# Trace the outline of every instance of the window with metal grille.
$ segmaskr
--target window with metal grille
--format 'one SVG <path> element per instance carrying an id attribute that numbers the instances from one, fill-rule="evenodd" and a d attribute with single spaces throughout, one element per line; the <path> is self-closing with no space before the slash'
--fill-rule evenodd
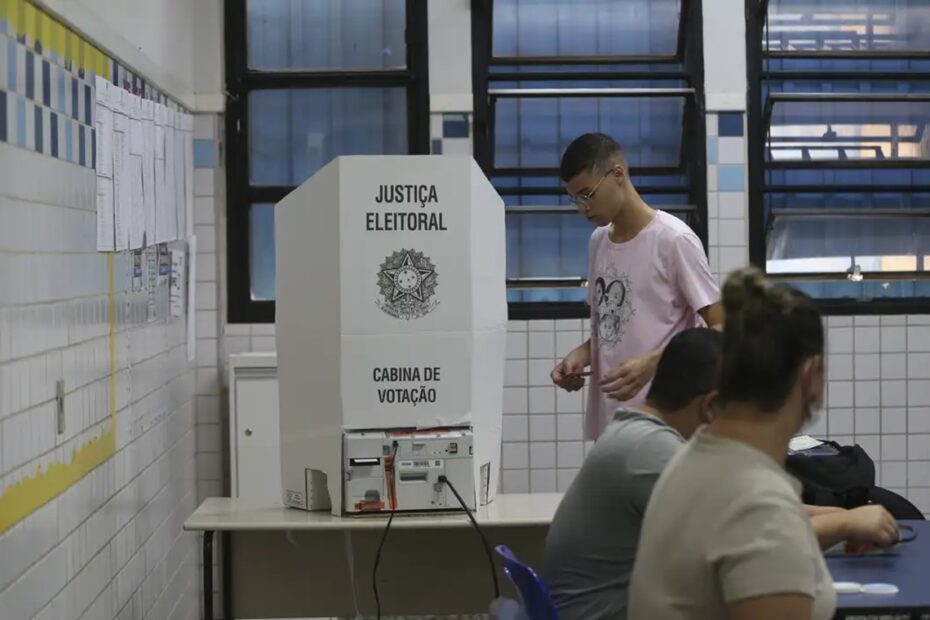
<path id="1" fill-rule="evenodd" d="M 429 108 L 426 21 L 427 2 L 415 0 L 233 0 L 226 2 L 227 108 L 227 245 L 229 322 L 274 322 L 275 281 L 274 205 L 336 156 L 359 154 L 425 154 L 429 152 Z"/>
<path id="2" fill-rule="evenodd" d="M 504 199 L 506 208 L 508 301 L 512 318 L 564 318 L 586 316 L 585 293 L 588 241 L 593 228 L 568 201 L 557 173 L 561 154 L 573 139 L 591 130 L 611 134 L 625 148 L 632 180 L 647 203 L 685 219 L 706 243 L 706 172 L 701 11 L 700 0 L 474 0 L 472 4 L 473 42 L 475 157 Z"/>
<path id="3" fill-rule="evenodd" d="M 750 237 L 751 261 L 818 299 L 837 312 L 904 312 L 923 307 L 930 301 L 930 5 L 924 0 L 748 0 Z"/>

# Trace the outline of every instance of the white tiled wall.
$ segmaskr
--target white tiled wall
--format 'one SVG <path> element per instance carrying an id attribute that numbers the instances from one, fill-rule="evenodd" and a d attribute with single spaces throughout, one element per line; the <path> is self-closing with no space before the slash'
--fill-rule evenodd
<path id="1" fill-rule="evenodd" d="M 181 523 L 195 507 L 194 371 L 187 360 L 185 320 L 165 316 L 148 323 L 145 291 L 131 291 L 131 258 L 125 253 L 115 257 L 116 343 L 116 453 L 84 478 L 0 536 L 0 617 L 5 619 L 114 618 L 188 619 L 198 614 L 197 540 L 181 531 Z M 95 181 L 93 170 L 0 143 L 0 467 L 0 492 L 52 462 L 69 462 L 74 449 L 109 426 L 108 284 L 107 257 L 96 252 Z M 54 400 L 55 382 L 65 381 L 65 434 L 56 433 Z M 167 295 L 167 284 L 158 293 Z"/>
<path id="2" fill-rule="evenodd" d="M 225 495 L 228 482 L 224 482 L 228 470 L 226 446 L 225 399 L 222 387 L 223 368 L 219 362 L 224 343 L 220 337 L 224 314 L 220 300 L 220 271 L 225 262 L 218 260 L 218 256 L 225 256 L 225 243 L 220 244 L 219 222 L 226 217 L 221 213 L 225 209 L 223 168 L 215 163 L 221 161 L 220 117 L 211 114 L 194 116 L 194 139 L 214 150 L 214 156 L 206 162 L 198 162 L 195 171 L 195 232 L 198 238 L 196 286 L 197 290 L 196 329 L 197 344 L 196 371 L 196 438 L 197 492 L 198 502 L 207 497 Z M 214 609 L 216 614 L 223 614 L 217 579 L 214 595 Z M 215 549 L 219 557 L 221 540 L 217 537 Z M 214 561 L 214 575 L 220 574 L 217 560 Z M 202 569 L 202 558 L 198 555 L 198 566 Z"/>
<path id="3" fill-rule="evenodd" d="M 879 484 L 907 497 L 924 512 L 930 514 L 930 316 L 828 317 L 828 406 L 808 432 L 844 443 L 860 443 L 875 461 Z M 556 360 L 587 337 L 587 320 L 512 322 L 508 333 L 503 430 L 502 477 L 503 492 L 563 491 L 573 478 L 590 444 L 581 441 L 584 391 L 570 394 L 550 386 L 549 373 Z"/>

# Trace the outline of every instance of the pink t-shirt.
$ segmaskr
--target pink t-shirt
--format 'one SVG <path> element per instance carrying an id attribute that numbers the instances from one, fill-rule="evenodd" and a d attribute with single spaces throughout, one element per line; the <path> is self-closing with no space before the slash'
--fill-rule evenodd
<path id="1" fill-rule="evenodd" d="M 719 288 L 710 270 L 705 252 L 697 236 L 684 222 L 666 212 L 658 211 L 656 217 L 632 239 L 623 243 L 615 243 L 609 239 L 609 226 L 597 228 L 592 235 L 589 247 L 588 302 L 591 308 L 591 335 L 592 373 L 584 422 L 585 439 L 597 439 L 619 406 L 634 406 L 643 402 L 648 391 L 648 384 L 632 399 L 624 403 L 608 398 L 601 390 L 601 378 L 622 362 L 664 347 L 676 333 L 704 324 L 698 311 L 719 301 Z"/>

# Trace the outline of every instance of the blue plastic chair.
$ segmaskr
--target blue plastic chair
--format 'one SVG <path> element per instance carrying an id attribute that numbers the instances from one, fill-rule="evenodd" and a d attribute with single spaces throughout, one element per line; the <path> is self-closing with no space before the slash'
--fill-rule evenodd
<path id="1" fill-rule="evenodd" d="M 558 614 L 544 582 L 532 568 L 520 561 L 506 545 L 499 545 L 495 549 L 502 559 L 504 567 L 504 572 L 519 592 L 525 612 L 529 620 L 558 620 Z"/>

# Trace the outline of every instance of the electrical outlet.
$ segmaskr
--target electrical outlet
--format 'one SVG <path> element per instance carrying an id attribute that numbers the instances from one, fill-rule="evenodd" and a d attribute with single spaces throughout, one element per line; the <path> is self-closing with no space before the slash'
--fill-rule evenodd
<path id="1" fill-rule="evenodd" d="M 59 379 L 56 383 L 56 404 L 57 426 L 57 433 L 60 435 L 65 433 L 65 421 L 64 400 L 65 392 L 63 379 Z"/>

